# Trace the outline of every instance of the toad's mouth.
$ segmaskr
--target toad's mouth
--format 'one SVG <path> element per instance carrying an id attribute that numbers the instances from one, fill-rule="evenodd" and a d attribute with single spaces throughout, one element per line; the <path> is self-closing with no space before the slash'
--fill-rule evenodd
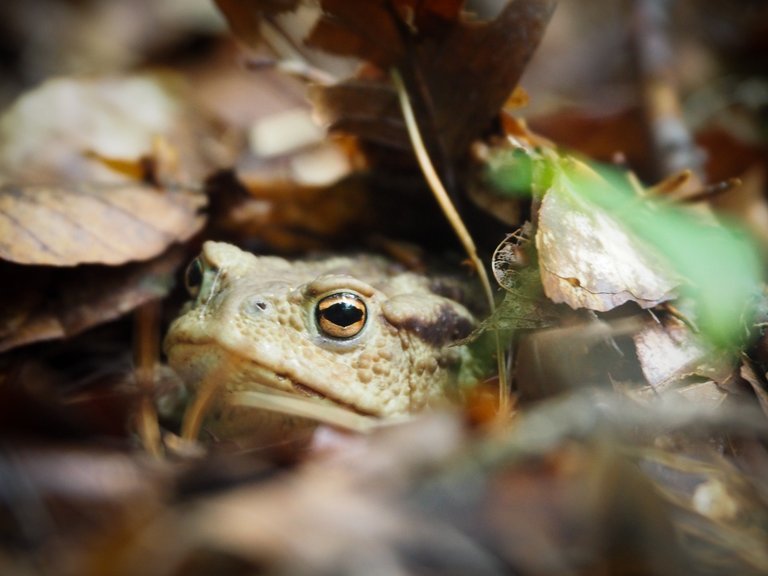
<path id="1" fill-rule="evenodd" d="M 241 391 L 252 387 L 254 383 L 259 384 L 276 393 L 284 393 L 326 403 L 330 403 L 345 410 L 364 416 L 375 417 L 375 412 L 362 409 L 348 402 L 321 391 L 306 383 L 299 381 L 291 375 L 282 372 L 278 372 L 253 360 L 249 360 L 251 370 L 246 371 L 249 377 L 248 382 L 240 386 Z"/>
<path id="2" fill-rule="evenodd" d="M 184 377 L 190 376 L 191 383 L 197 390 L 209 383 L 218 386 L 217 380 L 227 392 L 227 401 L 237 405 L 285 413 L 355 430 L 369 429 L 379 421 L 379 415 L 372 411 L 363 409 L 341 399 L 322 391 L 286 372 L 273 369 L 212 341 L 174 339 L 170 345 L 166 345 L 171 366 Z M 212 349 L 216 351 L 218 368 L 211 369 L 201 366 Z"/>

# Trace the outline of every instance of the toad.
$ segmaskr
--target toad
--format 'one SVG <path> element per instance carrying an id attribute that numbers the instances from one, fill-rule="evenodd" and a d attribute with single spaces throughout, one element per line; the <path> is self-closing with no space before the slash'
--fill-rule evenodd
<path id="1" fill-rule="evenodd" d="M 316 260 L 290 261 L 275 256 L 256 256 L 224 242 L 206 242 L 200 255 L 189 266 L 184 280 L 192 298 L 169 328 L 164 347 L 170 364 L 192 389 L 213 377 L 227 394 L 256 389 L 320 400 L 368 417 L 384 418 L 418 411 L 448 396 L 456 387 L 458 368 L 467 353 L 464 347 L 450 344 L 468 335 L 476 321 L 466 307 L 450 297 L 449 283 L 406 270 L 377 256 L 337 257 Z"/>

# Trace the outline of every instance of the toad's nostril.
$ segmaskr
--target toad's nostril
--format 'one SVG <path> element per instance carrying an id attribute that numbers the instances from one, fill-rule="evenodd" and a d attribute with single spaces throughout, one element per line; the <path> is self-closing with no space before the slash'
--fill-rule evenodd
<path id="1" fill-rule="evenodd" d="M 268 308 L 268 303 L 264 300 L 260 298 L 252 298 L 247 301 L 244 307 L 245 311 L 250 314 L 255 315 L 265 312 Z"/>

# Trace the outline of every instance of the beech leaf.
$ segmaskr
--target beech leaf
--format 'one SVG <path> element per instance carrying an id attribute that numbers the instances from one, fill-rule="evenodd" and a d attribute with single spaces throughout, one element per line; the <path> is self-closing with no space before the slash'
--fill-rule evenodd
<path id="1" fill-rule="evenodd" d="M 163 252 L 170 244 L 187 240 L 203 226 L 204 219 L 198 212 L 205 202 L 205 197 L 198 194 L 164 191 L 141 185 L 89 186 L 84 184 L 76 188 L 45 186 L 0 186 L 0 258 L 18 263 L 69 266 L 84 263 L 99 263 L 115 265 L 137 260 L 147 260 Z"/>

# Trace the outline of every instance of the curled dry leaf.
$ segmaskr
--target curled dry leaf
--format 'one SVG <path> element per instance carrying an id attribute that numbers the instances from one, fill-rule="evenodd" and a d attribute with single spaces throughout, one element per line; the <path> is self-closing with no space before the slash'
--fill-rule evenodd
<path id="1" fill-rule="evenodd" d="M 453 159 L 466 153 L 469 143 L 483 132 L 508 98 L 540 40 L 555 4 L 554 0 L 509 0 L 494 14 L 485 13 L 494 9 L 477 3 L 478 14 L 470 15 L 462 11 L 465 3 L 457 1 L 369 0 L 362 2 L 349 2 L 342 0 L 321 0 L 322 11 L 305 43 L 324 52 L 368 62 L 355 77 L 331 86 L 319 85 L 311 87 L 309 95 L 319 119 L 332 129 L 345 131 L 377 143 L 409 150 L 410 145 L 395 91 L 388 81 L 390 68 L 400 69 L 431 153 L 438 158 Z M 275 16 L 310 3 L 253 0 L 240 2 L 217 0 L 236 35 L 252 46 L 261 35 L 259 24 L 262 20 L 272 23 Z"/>
<path id="2" fill-rule="evenodd" d="M 759 377 L 754 365 L 748 361 L 744 361 L 740 369 L 740 375 L 749 385 L 755 394 L 764 413 L 768 416 L 768 382 L 765 374 Z"/>
<path id="3" fill-rule="evenodd" d="M 646 309 L 674 297 L 678 282 L 656 254 L 632 235 L 617 219 L 600 207 L 578 197 L 564 186 L 553 186 L 543 198 L 539 212 L 539 222 L 536 240 L 544 289 L 547 296 L 555 302 L 567 304 L 573 308 L 587 308 L 598 311 L 608 311 L 628 301 L 633 301 Z"/>
<path id="4" fill-rule="evenodd" d="M 226 18 L 229 26 L 236 36 L 247 43 L 256 46 L 260 37 L 260 25 L 264 17 L 272 17 L 281 13 L 295 10 L 302 0 L 215 0 L 216 5 Z"/>
<path id="5" fill-rule="evenodd" d="M 127 163 L 154 162 L 157 173 L 178 182 L 197 182 L 206 176 L 218 160 L 225 160 L 226 153 L 215 144 L 214 126 L 192 103 L 191 91 L 179 78 L 171 75 L 140 75 L 129 77 L 86 80 L 67 78 L 54 79 L 23 95 L 0 117 L 0 173 L 3 183 L 24 184 L 58 184 L 62 182 L 126 182 L 125 171 L 116 171 L 109 166 L 121 161 Z"/>
<path id="6" fill-rule="evenodd" d="M 633 336 L 641 368 L 648 383 L 657 393 L 661 393 L 690 376 L 704 377 L 716 382 L 724 382 L 731 374 L 734 368 L 733 359 L 723 352 L 719 352 L 696 335 L 682 322 L 673 318 L 667 318 L 661 323 L 649 320 L 644 328 Z"/>
<path id="7" fill-rule="evenodd" d="M 8 186 L 0 187 L 0 258 L 18 263 L 69 266 L 84 263 L 99 263 L 115 265 L 138 260 L 147 260 L 161 253 L 172 243 L 186 240 L 201 228 L 204 220 L 199 211 L 205 204 L 205 197 L 199 194 L 158 190 L 138 185 L 97 186 L 84 184 L 76 187 L 30 186 L 24 187 Z"/>
<path id="8" fill-rule="evenodd" d="M 195 111 L 188 91 L 172 76 L 138 76 L 120 79 L 90 80 L 57 79 L 21 97 L 0 119 L 0 258 L 20 263 L 65 266 L 87 263 L 118 264 L 155 257 L 173 243 L 186 240 L 201 228 L 203 220 L 199 212 L 207 200 L 203 194 L 174 190 L 186 182 L 194 187 L 220 162 L 228 161 L 229 152 L 213 144 L 213 124 Z M 175 186 L 158 189 L 147 184 L 176 182 Z"/>
<path id="9" fill-rule="evenodd" d="M 92 266 L 62 269 L 23 266 L 7 263 L 0 263 L 3 278 L 13 278 L 13 282 L 4 283 L 0 291 L 0 352 L 30 343 L 72 336 L 98 324 L 117 318 L 148 301 L 164 297 L 173 285 L 176 270 L 185 258 L 181 251 L 171 251 L 148 263 L 137 263 L 119 267 Z"/>
<path id="10" fill-rule="evenodd" d="M 377 1 L 352 3 L 335 0 L 323 0 L 323 15 L 307 40 L 307 44 L 336 54 L 361 58 L 376 65 L 382 72 L 378 78 L 369 73 L 366 79 L 357 78 L 329 87 L 316 87 L 310 95 L 320 115 L 332 128 L 348 130 L 367 138 L 408 148 L 409 142 L 394 90 L 385 82 L 389 69 L 395 67 L 400 70 L 416 112 L 422 132 L 433 155 L 450 159 L 466 153 L 469 144 L 482 133 L 510 95 L 540 40 L 555 4 L 549 0 L 511 0 L 494 16 L 479 14 L 473 19 L 462 13 L 460 3 L 450 2 Z"/>

